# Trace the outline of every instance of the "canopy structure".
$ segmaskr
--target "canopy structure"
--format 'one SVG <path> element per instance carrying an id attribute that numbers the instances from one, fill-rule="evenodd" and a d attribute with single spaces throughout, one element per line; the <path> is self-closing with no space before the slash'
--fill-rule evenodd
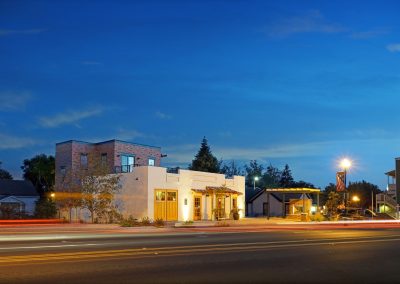
<path id="1" fill-rule="evenodd" d="M 210 186 L 208 186 L 204 189 L 192 189 L 192 191 L 203 194 L 233 194 L 242 195 L 242 193 L 224 186 L 216 187 Z"/>
<path id="2" fill-rule="evenodd" d="M 310 188 L 273 188 L 272 189 L 268 189 L 264 190 L 268 193 L 268 192 L 273 193 L 310 193 L 310 194 L 315 193 L 320 193 L 321 190 L 320 189 Z"/>
<path id="3" fill-rule="evenodd" d="M 395 177 L 396 171 L 394 170 L 391 171 L 387 172 L 384 174 L 391 177 Z"/>
<path id="4" fill-rule="evenodd" d="M 286 215 L 285 202 L 286 204 L 285 198 L 285 194 L 302 194 L 303 204 L 303 213 L 307 212 L 304 212 L 305 204 L 305 194 L 316 194 L 317 198 L 317 207 L 319 207 L 319 195 L 321 191 L 320 189 L 312 188 L 268 188 L 264 190 L 267 194 L 267 203 L 268 205 L 267 216 L 269 219 L 270 205 L 270 194 L 278 193 L 282 194 L 282 207 L 283 217 L 287 216 Z"/>

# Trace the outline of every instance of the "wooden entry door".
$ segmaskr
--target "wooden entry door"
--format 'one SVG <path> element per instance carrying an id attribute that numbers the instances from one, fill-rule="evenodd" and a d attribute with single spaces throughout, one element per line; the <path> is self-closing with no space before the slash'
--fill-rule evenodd
<path id="1" fill-rule="evenodd" d="M 201 196 L 195 196 L 194 199 L 194 210 L 193 219 L 196 221 L 201 220 Z"/>
<path id="2" fill-rule="evenodd" d="M 160 190 L 155 190 L 154 203 L 154 219 L 162 219 L 165 221 L 174 221 L 178 220 L 178 194 L 177 190 L 166 190 L 162 189 Z"/>

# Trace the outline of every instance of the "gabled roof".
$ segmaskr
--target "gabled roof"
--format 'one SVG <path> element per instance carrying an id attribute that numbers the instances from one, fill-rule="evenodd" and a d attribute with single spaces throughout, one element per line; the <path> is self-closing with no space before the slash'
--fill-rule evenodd
<path id="1" fill-rule="evenodd" d="M 20 180 L 0 180 L 0 195 L 5 196 L 39 196 L 39 195 L 36 190 L 32 183 L 30 181 Z"/>

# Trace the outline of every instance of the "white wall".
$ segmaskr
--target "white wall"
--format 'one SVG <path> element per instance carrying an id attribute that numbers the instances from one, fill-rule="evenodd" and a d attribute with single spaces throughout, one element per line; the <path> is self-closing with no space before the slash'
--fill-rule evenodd
<path id="1" fill-rule="evenodd" d="M 208 186 L 225 186 L 243 194 L 237 197 L 238 208 L 241 209 L 240 214 L 244 217 L 245 201 L 244 195 L 245 189 L 245 179 L 241 176 L 236 176 L 232 179 L 225 179 L 224 174 L 218 174 L 184 170 L 179 170 L 178 174 L 166 173 L 167 168 L 143 166 L 141 167 L 136 167 L 132 173 L 121 174 L 122 189 L 117 199 L 122 212 L 125 216 L 130 214 L 137 219 L 145 216 L 154 219 L 154 189 L 169 189 L 178 191 L 178 220 L 193 220 L 193 211 L 194 193 L 191 189 L 204 189 Z M 202 215 L 211 218 L 211 199 L 203 196 L 202 201 L 203 210 Z M 226 210 L 230 210 L 230 206 L 227 203 Z M 187 198 L 187 205 L 183 204 Z M 227 198 L 226 203 L 231 199 Z M 142 205 L 147 203 L 147 206 Z"/>
<path id="2" fill-rule="evenodd" d="M 17 202 L 21 203 L 22 202 L 25 206 L 25 213 L 28 215 L 33 215 L 35 212 L 36 201 L 40 198 L 39 197 L 31 196 L 9 196 L 9 197 L 2 199 L 0 202 Z"/>
<path id="3" fill-rule="evenodd" d="M 249 206 L 249 212 L 250 216 L 263 216 L 263 203 L 267 203 L 268 202 L 267 193 L 263 192 L 259 197 L 254 200 L 251 206 Z M 282 216 L 283 209 L 282 207 L 282 203 L 278 200 L 271 194 L 270 197 L 270 205 L 269 209 L 270 211 L 269 216 L 272 217 Z"/>

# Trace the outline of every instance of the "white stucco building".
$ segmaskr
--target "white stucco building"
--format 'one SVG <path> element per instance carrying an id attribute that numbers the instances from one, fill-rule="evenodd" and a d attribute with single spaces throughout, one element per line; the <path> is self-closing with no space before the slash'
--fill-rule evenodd
<path id="1" fill-rule="evenodd" d="M 213 220 L 217 217 L 222 218 L 231 218 L 232 209 L 238 209 L 240 216 L 244 216 L 245 202 L 245 178 L 242 176 L 235 176 L 232 178 L 225 178 L 225 175 L 219 174 L 186 170 L 179 170 L 178 173 L 168 173 L 167 168 L 161 167 L 145 166 L 135 167 L 134 172 L 121 174 L 121 183 L 122 187 L 116 197 L 116 203 L 120 212 L 126 217 L 131 216 L 135 218 L 149 217 L 151 219 L 161 218 L 165 221 Z"/>

